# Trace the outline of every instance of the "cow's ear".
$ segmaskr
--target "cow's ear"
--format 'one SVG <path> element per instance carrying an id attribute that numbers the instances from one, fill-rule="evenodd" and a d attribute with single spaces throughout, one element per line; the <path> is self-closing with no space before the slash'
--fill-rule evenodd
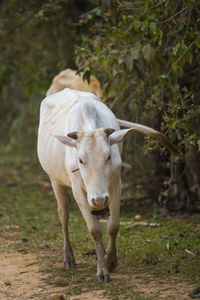
<path id="1" fill-rule="evenodd" d="M 117 131 L 116 131 L 110 135 L 110 143 L 111 145 L 116 144 L 117 144 L 124 141 L 128 135 L 132 133 L 135 130 L 132 128 L 130 129 L 124 129 Z"/>
<path id="2" fill-rule="evenodd" d="M 75 140 L 79 139 L 78 138 L 78 136 L 79 132 L 75 131 L 77 132 L 72 132 L 67 134 L 67 136 Z"/>
<path id="3" fill-rule="evenodd" d="M 68 136 L 58 135 L 54 135 L 54 137 L 56 137 L 59 141 L 68 146 L 75 147 L 77 147 L 77 143 L 76 140 L 67 135 Z"/>
<path id="4" fill-rule="evenodd" d="M 105 130 L 104 128 L 104 133 L 108 136 L 112 134 L 114 131 L 115 133 L 115 129 L 111 128 L 106 128 Z"/>

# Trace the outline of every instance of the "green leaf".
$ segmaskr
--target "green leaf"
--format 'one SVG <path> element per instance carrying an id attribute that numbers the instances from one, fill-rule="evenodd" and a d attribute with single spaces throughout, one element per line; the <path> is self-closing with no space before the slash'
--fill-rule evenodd
<path id="1" fill-rule="evenodd" d="M 173 49 L 172 51 L 173 55 L 176 55 L 180 47 L 180 43 L 178 43 Z"/>
<path id="2" fill-rule="evenodd" d="M 139 19 L 135 19 L 134 22 L 134 29 L 137 31 L 139 28 L 141 24 L 140 20 Z"/>
<path id="3" fill-rule="evenodd" d="M 152 31 L 156 31 L 156 27 L 157 29 L 156 24 L 155 22 L 151 22 L 150 24 L 150 28 Z"/>
<path id="4" fill-rule="evenodd" d="M 181 66 L 179 65 L 175 65 L 173 68 L 176 73 L 177 73 L 179 77 L 182 77 L 183 75 L 183 70 Z"/>
<path id="5" fill-rule="evenodd" d="M 171 127 L 173 130 L 178 122 L 178 120 L 174 118 L 171 118 L 169 121 L 168 125 L 170 129 Z"/>
<path id="6" fill-rule="evenodd" d="M 176 23 L 176 22 L 175 18 L 172 18 L 172 21 L 175 25 Z"/>
<path id="7" fill-rule="evenodd" d="M 200 39 L 198 38 L 196 38 L 195 40 L 195 44 L 199 49 L 200 47 Z"/>
<path id="8" fill-rule="evenodd" d="M 140 27 L 141 31 L 145 31 L 143 30 L 147 29 L 148 25 L 148 21 L 146 20 L 142 22 Z"/>
<path id="9" fill-rule="evenodd" d="M 162 74 L 161 73 L 160 78 L 161 83 L 169 87 L 171 85 L 171 81 L 170 77 L 166 74 Z"/>
<path id="10" fill-rule="evenodd" d="M 127 19 L 127 17 L 128 16 L 124 15 L 123 14 L 122 19 L 125 23 Z"/>
<path id="11" fill-rule="evenodd" d="M 189 63 L 191 64 L 193 59 L 193 57 L 192 52 L 190 52 L 188 53 L 186 58 Z"/>
<path id="12" fill-rule="evenodd" d="M 130 53 L 132 57 L 133 60 L 137 60 L 139 57 L 139 50 L 140 52 L 139 47 L 134 47 L 130 49 Z"/>
<path id="13" fill-rule="evenodd" d="M 127 55 L 125 58 L 125 64 L 128 71 L 132 71 L 133 65 L 133 57 L 131 55 Z"/>
<path id="14" fill-rule="evenodd" d="M 144 80 L 145 76 L 144 65 L 143 59 L 138 59 L 134 64 L 136 67 L 137 73 L 139 78 L 143 80 Z"/>

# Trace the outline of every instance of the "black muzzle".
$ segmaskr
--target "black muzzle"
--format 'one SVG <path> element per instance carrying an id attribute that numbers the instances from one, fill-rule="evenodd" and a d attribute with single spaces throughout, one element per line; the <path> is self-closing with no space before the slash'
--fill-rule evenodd
<path id="1" fill-rule="evenodd" d="M 93 210 L 92 209 L 91 214 L 98 216 L 110 216 L 110 212 L 109 207 L 107 207 L 101 210 Z"/>

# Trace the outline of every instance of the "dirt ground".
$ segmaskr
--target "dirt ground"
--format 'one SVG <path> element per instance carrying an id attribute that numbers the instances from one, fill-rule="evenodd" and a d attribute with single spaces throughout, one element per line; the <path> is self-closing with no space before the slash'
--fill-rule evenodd
<path id="1" fill-rule="evenodd" d="M 46 275 L 40 271 L 40 267 L 37 261 L 37 256 L 33 254 L 29 253 L 26 254 L 18 252 L 10 253 L 6 251 L 9 241 L 0 238 L 0 299 L 3 300 L 17 299 L 22 300 L 33 299 L 44 300 L 42 299 L 55 300 L 109 300 L 102 295 L 102 290 L 98 291 L 83 293 L 81 295 L 65 296 L 66 287 L 55 287 L 46 283 L 45 278 Z M 182 282 L 169 278 L 166 280 L 158 280 L 146 274 L 145 273 L 142 279 L 128 269 L 127 270 L 127 275 L 121 275 L 120 269 L 123 269 L 123 265 L 118 267 L 119 272 L 112 273 L 112 281 L 119 277 L 122 279 L 133 282 L 133 285 L 136 292 L 152 297 L 152 299 L 164 299 L 187 300 L 191 299 L 188 295 L 195 287 L 184 282 Z M 122 273 L 124 274 L 124 269 Z"/>
<path id="2" fill-rule="evenodd" d="M 45 275 L 40 272 L 38 267 L 36 258 L 33 254 L 11 253 L 8 254 L 2 251 L 0 254 L 0 300 L 20 299 L 18 300 L 37 299 L 61 300 L 65 299 L 70 300 L 80 299 L 81 300 L 87 299 L 90 300 L 100 300 L 102 299 L 107 300 L 107 298 L 101 296 L 98 291 L 85 293 L 81 295 L 66 297 L 64 295 L 64 288 L 59 287 L 55 287 L 47 285 L 45 281 Z"/>

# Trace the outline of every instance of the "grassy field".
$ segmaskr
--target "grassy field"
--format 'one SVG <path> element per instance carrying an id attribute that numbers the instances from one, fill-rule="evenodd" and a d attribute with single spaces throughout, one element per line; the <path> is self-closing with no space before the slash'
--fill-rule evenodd
<path id="1" fill-rule="evenodd" d="M 1 150 L 0 165 L 0 233 L 7 239 L 13 240 L 5 250 L 9 252 L 35 253 L 38 258 L 38 263 L 42 272 L 48 275 L 46 279 L 50 285 L 66 287 L 65 295 L 75 295 L 92 290 L 102 290 L 105 296 L 112 299 L 133 299 L 137 300 L 160 299 L 156 295 L 152 297 L 135 289 L 134 280 L 129 280 L 133 274 L 135 279 L 148 278 L 161 282 L 171 279 L 176 282 L 183 281 L 198 287 L 200 283 L 200 215 L 169 215 L 162 218 L 150 211 L 146 216 L 140 212 L 143 221 L 148 223 L 152 222 L 159 225 L 154 227 L 141 225 L 128 228 L 126 224 L 121 226 L 118 236 L 117 243 L 119 262 L 119 268 L 111 275 L 112 281 L 108 284 L 97 284 L 95 280 L 96 266 L 96 260 L 95 255 L 84 255 L 87 251 L 94 248 L 85 223 L 71 195 L 69 194 L 71 207 L 69 228 L 71 241 L 77 264 L 76 268 L 66 272 L 62 267 L 62 256 L 63 240 L 61 227 L 57 212 L 57 205 L 47 177 L 40 168 L 36 157 L 27 153 L 6 153 Z M 121 222 L 134 222 L 134 217 L 138 212 L 130 211 L 125 213 L 121 212 Z M 105 233 L 105 243 L 108 241 Z M 107 225 L 103 224 L 104 230 Z"/>

